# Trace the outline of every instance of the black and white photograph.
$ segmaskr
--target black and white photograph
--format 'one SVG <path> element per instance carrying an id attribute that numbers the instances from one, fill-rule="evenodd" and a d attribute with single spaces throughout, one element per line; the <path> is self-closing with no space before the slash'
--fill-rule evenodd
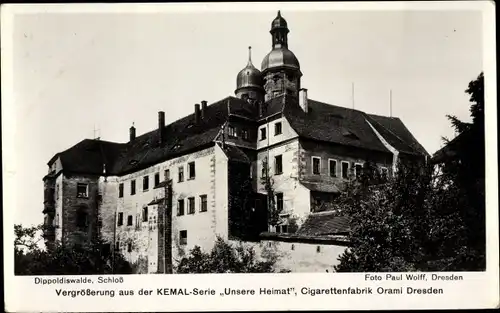
<path id="1" fill-rule="evenodd" d="M 491 264 L 498 267 L 498 244 L 494 249 L 488 242 L 498 243 L 498 213 L 497 190 L 496 158 L 496 122 L 496 72 L 486 57 L 485 41 L 496 41 L 485 36 L 485 10 L 475 9 L 406 9 L 404 5 L 369 10 L 357 9 L 310 9 L 300 4 L 272 3 L 268 6 L 240 9 L 234 4 L 225 10 L 189 3 L 174 11 L 175 4 L 160 4 L 157 12 L 139 4 L 124 12 L 108 10 L 119 5 L 62 5 L 56 9 L 10 13 L 8 34 L 2 26 L 2 77 L 10 80 L 6 98 L 2 97 L 3 158 L 5 235 L 4 245 L 13 278 L 35 277 L 35 284 L 77 275 L 102 282 L 103 277 L 117 283 L 136 274 L 155 276 L 197 274 L 276 274 L 278 278 L 310 273 L 337 279 L 336 273 L 357 273 L 365 281 L 381 279 L 388 283 L 426 280 L 425 288 L 403 286 L 374 291 L 378 294 L 443 294 L 443 288 L 429 283 L 464 281 L 464 273 L 485 273 Z M 296 287 L 296 293 L 325 293 Z M 8 39 L 10 52 L 3 51 Z"/>

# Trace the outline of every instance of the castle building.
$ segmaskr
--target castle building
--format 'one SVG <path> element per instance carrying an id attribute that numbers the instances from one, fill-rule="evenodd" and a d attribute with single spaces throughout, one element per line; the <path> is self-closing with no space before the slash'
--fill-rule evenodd
<path id="1" fill-rule="evenodd" d="M 209 251 L 218 236 L 226 240 L 241 240 L 262 245 L 277 243 L 300 258 L 318 260 L 325 249 L 330 249 L 337 255 L 346 248 L 341 239 L 349 229 L 346 218 L 332 213 L 331 206 L 347 180 L 356 179 L 366 162 L 373 164 L 384 174 L 392 175 L 401 159 L 424 160 L 428 154 L 398 118 L 375 115 L 310 99 L 301 84 L 302 73 L 298 59 L 289 48 L 287 22 L 279 13 L 271 24 L 272 49 L 263 59 L 260 71 L 253 65 L 250 52 L 248 64 L 237 74 L 235 94 L 210 104 L 204 101 L 194 105 L 193 113 L 165 126 L 165 112 L 158 112 L 158 126 L 156 130 L 137 136 L 135 126 L 130 127 L 129 142 L 119 143 L 93 139 L 86 139 L 53 156 L 48 163 L 48 173 L 44 178 L 45 195 L 44 208 L 45 238 L 48 246 L 57 241 L 63 243 L 87 241 L 99 236 L 132 262 L 145 259 L 148 273 L 171 272 L 176 261 L 196 245 Z M 279 214 L 276 223 L 269 223 L 269 205 Z M 290 262 L 300 263 L 292 256 Z M 329 254 L 324 259 L 334 261 Z M 313 264 L 307 270 L 315 270 Z"/>

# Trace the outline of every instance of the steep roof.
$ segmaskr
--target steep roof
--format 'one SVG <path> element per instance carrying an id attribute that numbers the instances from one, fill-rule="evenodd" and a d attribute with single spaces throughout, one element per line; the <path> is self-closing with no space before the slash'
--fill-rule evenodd
<path id="1" fill-rule="evenodd" d="M 372 125 L 384 138 L 388 143 L 399 151 L 404 153 L 413 154 L 428 155 L 427 151 L 420 144 L 406 127 L 400 119 L 396 117 L 389 117 L 370 114 L 366 114 L 368 120 Z"/>
<path id="2" fill-rule="evenodd" d="M 68 171 L 91 174 L 103 174 L 103 164 L 106 164 L 106 173 L 111 174 L 124 174 L 139 170 L 157 163 L 212 144 L 226 121 L 230 110 L 251 116 L 252 112 L 245 111 L 242 100 L 232 97 L 228 97 L 208 106 L 200 123 L 195 124 L 194 113 L 165 126 L 163 132 L 165 143 L 160 145 L 158 128 L 135 138 L 132 142 L 124 143 L 115 143 L 98 140 L 86 139 L 66 150 L 55 155 L 49 162 L 50 165 L 57 156 L 61 157 L 63 168 Z"/>
<path id="3" fill-rule="evenodd" d="M 313 100 L 308 100 L 309 109 L 306 114 L 298 105 L 297 99 L 290 97 L 286 97 L 290 99 L 285 107 L 283 112 L 293 128 L 301 137 L 321 141 L 329 142 L 361 148 L 385 152 L 389 152 L 366 122 L 365 113 L 360 111 L 338 106 L 336 106 Z"/>
<path id="4" fill-rule="evenodd" d="M 164 144 L 160 146 L 158 129 L 146 133 L 127 143 L 117 143 L 99 140 L 85 139 L 69 149 L 57 154 L 49 162 L 49 166 L 59 155 L 65 170 L 81 173 L 102 175 L 106 163 L 106 173 L 110 175 L 127 174 L 175 157 L 212 145 L 220 133 L 222 127 L 228 119 L 229 115 L 236 115 L 254 121 L 262 120 L 276 114 L 283 114 L 300 137 L 320 141 L 356 147 L 376 151 L 389 152 L 370 126 L 370 124 L 382 135 L 387 142 L 402 152 L 413 154 L 428 154 L 399 119 L 374 115 L 313 100 L 308 100 L 309 110 L 306 114 L 299 106 L 297 97 L 281 96 L 270 100 L 262 106 L 262 117 L 258 113 L 258 107 L 235 97 L 227 97 L 208 106 L 201 121 L 196 125 L 194 113 L 165 126 L 163 130 Z M 228 147 L 225 151 L 230 159 L 249 162 L 248 152 L 235 147 Z"/>
<path id="5" fill-rule="evenodd" d="M 59 156 L 64 169 L 71 172 L 80 173 L 101 175 L 104 171 L 104 167 L 106 167 L 106 172 L 112 175 L 115 162 L 119 159 L 119 155 L 126 149 L 126 145 L 112 142 L 97 140 L 85 139 L 74 146 L 62 152 L 56 154 L 52 160 Z"/>
<path id="6" fill-rule="evenodd" d="M 348 217 L 342 216 L 338 216 L 337 212 L 328 211 L 330 212 L 311 213 L 306 219 L 302 225 L 297 231 L 296 234 L 300 236 L 323 236 L 345 234 L 349 232 L 350 230 Z"/>

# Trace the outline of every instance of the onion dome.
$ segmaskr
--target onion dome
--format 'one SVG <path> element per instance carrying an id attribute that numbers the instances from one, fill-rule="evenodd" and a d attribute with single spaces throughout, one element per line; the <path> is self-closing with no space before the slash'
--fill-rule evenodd
<path id="1" fill-rule="evenodd" d="M 261 64 L 261 68 L 262 72 L 266 71 L 273 68 L 287 68 L 296 70 L 300 70 L 300 66 L 299 62 L 297 58 L 293 52 L 284 47 L 280 47 L 272 50 L 265 56 Z"/>
<path id="2" fill-rule="evenodd" d="M 253 66 L 251 59 L 251 47 L 249 47 L 249 59 L 246 67 L 239 72 L 237 76 L 237 90 L 248 87 L 263 88 L 262 74 L 258 69 Z"/>

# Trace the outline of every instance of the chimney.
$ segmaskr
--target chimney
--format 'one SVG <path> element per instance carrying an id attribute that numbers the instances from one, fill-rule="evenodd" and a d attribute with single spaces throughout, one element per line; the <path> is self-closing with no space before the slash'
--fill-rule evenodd
<path id="1" fill-rule="evenodd" d="M 158 127 L 159 141 L 160 145 L 163 145 L 165 141 L 164 135 L 165 121 L 165 112 L 161 111 L 159 111 L 158 114 Z"/>
<path id="2" fill-rule="evenodd" d="M 129 139 L 130 142 L 134 140 L 135 140 L 136 136 L 136 130 L 133 124 L 130 128 Z"/>
<path id="3" fill-rule="evenodd" d="M 299 91 L 299 104 L 303 111 L 306 113 L 308 112 L 308 102 L 307 93 L 307 89 L 303 88 L 302 87 Z"/>
<path id="4" fill-rule="evenodd" d="M 199 124 L 200 120 L 200 114 L 201 116 L 200 109 L 200 104 L 195 104 L 195 124 Z"/>
<path id="5" fill-rule="evenodd" d="M 203 100 L 201 102 L 201 118 L 202 120 L 205 119 L 206 112 L 207 106 L 207 101 Z"/>

